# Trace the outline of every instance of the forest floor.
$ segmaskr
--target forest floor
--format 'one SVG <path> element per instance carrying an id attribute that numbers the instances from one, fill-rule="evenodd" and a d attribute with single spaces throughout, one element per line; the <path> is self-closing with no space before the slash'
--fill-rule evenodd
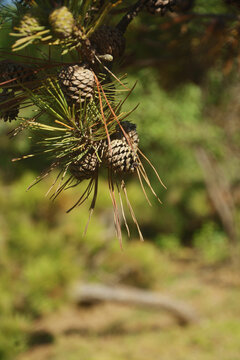
<path id="1" fill-rule="evenodd" d="M 192 306 L 202 319 L 198 325 L 181 326 L 172 315 L 161 311 L 153 311 L 113 304 L 102 304 L 87 308 L 67 305 L 52 315 L 36 321 L 33 328 L 32 345 L 30 350 L 19 356 L 18 360 L 146 360 L 204 360 L 240 360 L 240 280 L 239 265 L 227 263 L 220 266 L 203 265 L 190 255 L 184 258 L 171 260 L 175 269 L 175 276 L 170 278 L 165 284 L 161 292 Z"/>

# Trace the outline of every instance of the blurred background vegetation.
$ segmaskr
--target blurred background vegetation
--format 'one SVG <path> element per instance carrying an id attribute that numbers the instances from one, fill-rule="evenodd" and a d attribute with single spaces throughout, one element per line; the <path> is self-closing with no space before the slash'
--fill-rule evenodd
<path id="1" fill-rule="evenodd" d="M 128 190 L 145 239 L 145 243 L 140 243 L 130 219 L 132 234 L 130 241 L 124 232 L 124 251 L 121 251 L 114 231 L 112 209 L 105 178 L 101 177 L 99 197 L 86 237 L 81 236 L 88 217 L 88 204 L 76 209 L 69 214 L 65 213 L 79 195 L 79 188 L 66 191 L 53 203 L 44 196 L 54 179 L 54 174 L 26 193 L 26 189 L 47 163 L 46 159 L 36 158 L 13 163 L 11 159 L 30 152 L 36 139 L 30 139 L 24 133 L 11 140 L 7 134 L 15 125 L 1 122 L 0 135 L 0 359 L 14 359 L 21 353 L 21 359 L 105 359 L 142 359 L 151 358 L 168 360 L 207 359 L 238 360 L 240 355 L 239 288 L 240 151 L 239 48 L 239 34 L 240 24 L 236 17 L 238 8 L 221 0 L 196 0 L 192 9 L 187 12 L 180 9 L 163 17 L 156 17 L 144 13 L 133 22 L 127 36 L 127 53 L 121 64 L 121 72 L 128 72 L 128 81 L 131 86 L 137 81 L 137 85 L 128 102 L 129 109 L 140 104 L 132 116 L 140 136 L 140 147 L 156 167 L 168 190 L 159 187 L 154 173 L 149 168 L 149 176 L 163 204 L 159 205 L 153 198 L 153 207 L 148 206 L 137 180 L 132 178 L 128 184 Z M 86 281 L 98 281 L 109 284 L 123 284 L 162 291 L 187 301 L 197 308 L 204 319 L 202 325 L 184 329 L 166 320 L 164 316 L 133 309 L 118 307 L 103 307 L 98 310 L 85 309 L 69 315 L 71 304 L 68 298 L 68 289 L 73 282 L 80 279 Z M 57 332 L 59 318 L 65 319 L 73 316 L 90 331 L 65 335 Z M 53 338 L 49 332 L 35 338 L 34 333 L 37 327 L 48 328 L 50 322 L 56 324 Z M 2 31 L 1 44 L 8 41 Z M 69 309 L 63 314 L 58 312 L 64 307 Z"/>

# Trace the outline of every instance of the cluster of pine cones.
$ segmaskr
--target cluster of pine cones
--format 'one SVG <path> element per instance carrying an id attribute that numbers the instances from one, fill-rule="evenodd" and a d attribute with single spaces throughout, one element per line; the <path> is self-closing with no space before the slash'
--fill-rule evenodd
<path id="1" fill-rule="evenodd" d="M 102 163 L 113 170 L 115 173 L 126 174 L 134 173 L 137 167 L 139 166 L 137 153 L 139 138 L 136 129 L 136 125 L 127 121 L 121 122 L 121 128 L 118 124 L 116 127 L 116 132 L 111 136 L 110 140 L 101 141 L 97 144 L 96 151 L 92 148 L 82 157 L 80 161 L 73 162 L 70 166 L 69 169 L 72 174 L 76 179 L 80 180 L 92 178 Z"/>
<path id="2" fill-rule="evenodd" d="M 79 26 L 73 14 L 67 6 L 63 6 L 61 1 L 52 1 L 53 5 L 48 13 L 47 20 L 41 21 L 41 7 L 39 13 L 32 9 L 34 2 L 27 0 L 19 0 L 27 9 L 17 23 L 12 22 L 15 35 L 23 39 L 19 44 L 26 44 L 35 37 L 50 45 L 57 39 L 62 44 L 72 41 L 80 46 L 76 48 L 81 60 L 75 63 L 63 65 L 57 72 L 57 80 L 69 106 L 79 112 L 82 106 L 85 106 L 96 98 L 97 88 L 96 80 L 100 72 L 108 67 L 121 58 L 125 49 L 125 42 L 124 33 L 128 24 L 140 10 L 144 9 L 153 14 L 163 14 L 175 5 L 175 0 L 158 0 L 138 1 L 118 25 L 114 27 L 103 25 L 95 29 L 89 37 L 83 36 L 84 32 L 83 25 Z M 139 159 L 137 153 L 139 140 L 135 125 L 127 121 L 116 123 L 115 130 L 111 135 L 100 141 L 93 143 L 89 139 L 89 145 L 80 160 L 74 160 L 69 167 L 70 172 L 78 180 L 88 179 L 94 177 L 101 163 L 112 169 L 114 173 L 133 173 L 139 165 Z M 20 102 L 14 100 L 16 92 L 22 88 L 34 89 L 37 82 L 37 72 L 34 67 L 9 61 L 1 61 L 0 66 L 0 81 L 3 90 L 0 94 L 0 106 L 1 116 L 4 121 L 11 121 L 18 118 Z M 104 1 L 92 1 L 90 10 L 85 15 L 88 22 L 92 15 L 103 6 Z M 40 34 L 45 35 L 41 38 Z"/>
<path id="3" fill-rule="evenodd" d="M 89 147 L 89 151 L 78 161 L 72 163 L 69 169 L 74 176 L 79 180 L 88 179 L 94 176 L 100 166 L 101 162 L 112 169 L 115 173 L 133 173 L 138 165 L 137 149 L 139 140 L 135 125 L 127 121 L 124 121 L 117 125 L 115 131 L 110 137 L 110 141 L 107 139 L 91 145 Z M 64 66 L 58 75 L 60 85 L 69 105 L 79 105 L 80 103 L 85 104 L 93 99 L 96 91 L 95 73 L 86 64 Z M 104 30 L 100 29 L 101 33 Z"/>
<path id="4" fill-rule="evenodd" d="M 79 161 L 75 161 L 70 165 L 69 169 L 72 175 L 78 180 L 89 179 L 95 176 L 99 167 L 103 164 L 110 168 L 116 173 L 133 173 L 138 165 L 137 154 L 138 136 L 136 130 L 136 126 L 126 121 L 116 126 L 115 132 L 110 138 L 110 142 L 108 139 L 90 145 L 88 151 Z M 98 76 L 99 66 L 88 59 L 86 53 L 83 54 L 84 62 L 65 66 L 61 69 L 58 75 L 59 83 L 67 101 L 70 106 L 74 105 L 76 109 L 94 100 L 97 92 L 96 76 Z M 110 57 L 111 61 L 116 61 L 123 55 L 125 47 L 125 39 L 121 30 L 109 26 L 103 25 L 94 32 L 90 38 L 90 51 L 98 57 Z M 82 53 L 86 50 L 83 48 Z"/>

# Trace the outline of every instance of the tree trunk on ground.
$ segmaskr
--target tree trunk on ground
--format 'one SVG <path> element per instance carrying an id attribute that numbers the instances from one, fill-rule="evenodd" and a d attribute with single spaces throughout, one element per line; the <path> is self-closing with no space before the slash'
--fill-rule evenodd
<path id="1" fill-rule="evenodd" d="M 135 288 L 118 287 L 108 286 L 100 284 L 90 284 L 78 283 L 70 290 L 70 298 L 79 304 L 92 304 L 100 302 L 111 302 L 148 308 L 154 310 L 164 310 L 169 312 L 178 319 L 181 324 L 199 323 L 199 318 L 193 309 L 185 303 L 151 291 L 140 290 Z"/>

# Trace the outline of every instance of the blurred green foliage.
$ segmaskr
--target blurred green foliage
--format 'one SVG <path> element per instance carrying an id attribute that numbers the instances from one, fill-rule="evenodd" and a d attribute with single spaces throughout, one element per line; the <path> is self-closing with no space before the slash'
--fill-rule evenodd
<path id="1" fill-rule="evenodd" d="M 194 245 L 199 251 L 205 263 L 210 264 L 215 264 L 223 261 L 227 259 L 229 255 L 228 240 L 226 234 L 218 229 L 215 223 L 211 222 L 206 222 L 200 230 L 195 234 L 194 239 Z"/>

